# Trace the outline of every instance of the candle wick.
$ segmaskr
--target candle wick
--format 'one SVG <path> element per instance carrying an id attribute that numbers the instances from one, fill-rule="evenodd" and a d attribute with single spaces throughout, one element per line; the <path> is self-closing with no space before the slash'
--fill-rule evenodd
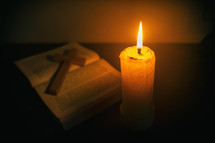
<path id="1" fill-rule="evenodd" d="M 141 48 L 138 48 L 138 54 L 141 54 Z"/>

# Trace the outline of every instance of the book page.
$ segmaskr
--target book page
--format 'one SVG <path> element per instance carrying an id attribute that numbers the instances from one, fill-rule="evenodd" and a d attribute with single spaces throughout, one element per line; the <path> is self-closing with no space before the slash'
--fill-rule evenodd
<path id="1" fill-rule="evenodd" d="M 108 63 L 102 59 L 69 73 L 68 74 L 60 92 L 57 96 L 50 95 L 45 93 L 45 91 L 49 83 L 47 82 L 37 86 L 35 88 L 39 95 L 52 112 L 63 122 L 69 119 L 77 116 L 90 107 L 111 95 L 111 93 L 117 90 L 120 90 L 121 84 L 120 72 L 116 70 Z"/>
<path id="2" fill-rule="evenodd" d="M 77 43 L 70 43 L 61 47 L 39 54 L 20 60 L 15 62 L 16 64 L 24 74 L 25 75 L 26 75 L 30 82 L 33 87 L 47 81 L 49 81 L 54 74 L 58 68 L 60 64 L 59 62 L 55 62 L 49 59 L 53 56 L 56 54 L 63 54 L 73 48 L 77 49 L 77 53 L 76 56 L 86 58 L 86 62 L 85 65 L 89 64 L 98 60 L 99 60 L 99 55 L 95 52 L 84 47 Z M 71 65 L 70 70 L 71 71 L 73 71 L 81 67 L 77 65 Z"/>

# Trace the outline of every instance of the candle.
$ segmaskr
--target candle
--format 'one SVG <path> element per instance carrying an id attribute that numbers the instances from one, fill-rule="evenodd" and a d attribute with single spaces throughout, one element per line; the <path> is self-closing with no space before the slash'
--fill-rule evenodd
<path id="1" fill-rule="evenodd" d="M 140 130 L 144 130 L 150 127 L 153 121 L 154 112 L 153 99 L 154 78 L 155 66 L 155 55 L 153 51 L 148 47 L 142 45 L 142 22 L 140 22 L 139 30 L 138 35 L 137 46 L 128 47 L 120 53 L 121 72 L 122 82 L 122 103 L 120 109 L 120 111 L 126 122 L 126 123 L 130 128 Z"/>

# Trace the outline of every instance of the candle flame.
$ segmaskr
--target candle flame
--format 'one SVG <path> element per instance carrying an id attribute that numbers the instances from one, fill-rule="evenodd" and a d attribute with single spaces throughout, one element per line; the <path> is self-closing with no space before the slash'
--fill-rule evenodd
<path id="1" fill-rule="evenodd" d="M 143 39 L 142 36 L 143 35 L 142 32 L 143 34 L 142 29 L 142 21 L 140 21 L 138 35 L 137 44 L 137 48 L 142 48 L 143 45 L 142 40 Z"/>

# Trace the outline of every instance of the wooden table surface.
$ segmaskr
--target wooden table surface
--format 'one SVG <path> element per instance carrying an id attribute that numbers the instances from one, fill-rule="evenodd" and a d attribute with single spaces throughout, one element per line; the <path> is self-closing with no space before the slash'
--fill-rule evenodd
<path id="1" fill-rule="evenodd" d="M 119 109 L 121 102 L 115 104 L 98 114 L 76 126 L 68 131 L 63 131 L 59 123 L 43 103 L 30 84 L 27 79 L 19 70 L 15 65 L 14 61 L 20 59 L 55 48 L 64 44 L 6 44 L 1 46 L 1 61 L 3 74 L 0 74 L 4 84 L 3 89 L 7 91 L 1 96 L 6 97 L 2 102 L 3 108 L 5 112 L 3 125 L 6 125 L 5 132 L 12 137 L 17 137 L 20 139 L 32 137 L 49 140 L 58 138 L 63 139 L 67 138 L 71 141 L 116 142 L 141 142 L 147 139 L 154 139 L 166 137 L 183 138 L 200 139 L 198 138 L 213 139 L 214 133 L 214 119 L 215 93 L 213 88 L 215 87 L 214 80 L 214 65 L 215 50 L 207 47 L 204 47 L 199 44 L 147 44 L 155 52 L 156 58 L 155 87 L 154 91 L 155 115 L 155 119 L 153 124 L 150 129 L 144 132 L 136 132 L 126 129 L 123 125 Z M 105 59 L 119 71 L 120 67 L 119 55 L 122 50 L 131 44 L 82 43 L 82 45 L 97 52 L 101 57 Z"/>

